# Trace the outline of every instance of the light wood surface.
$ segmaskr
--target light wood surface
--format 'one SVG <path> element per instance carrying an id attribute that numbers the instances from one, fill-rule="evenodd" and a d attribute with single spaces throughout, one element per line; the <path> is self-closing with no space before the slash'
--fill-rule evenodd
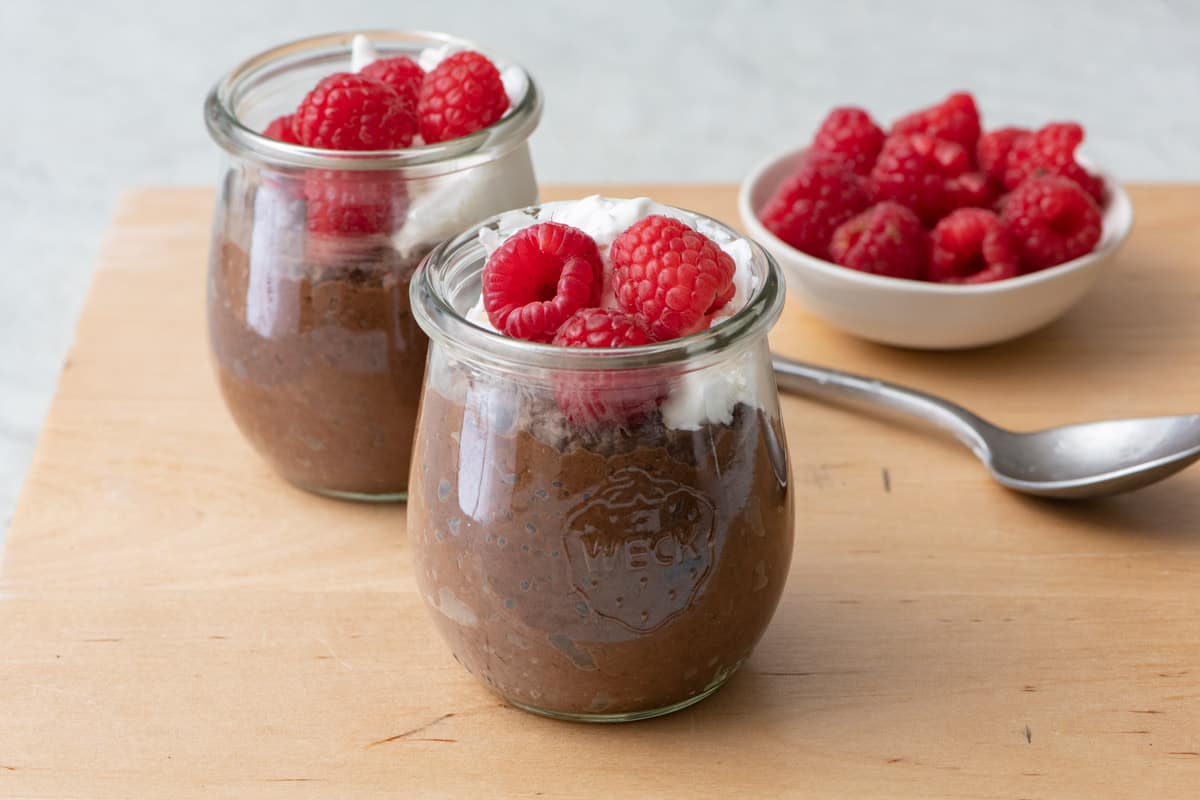
<path id="1" fill-rule="evenodd" d="M 785 397 L 784 404 L 797 493 L 797 547 L 783 605 L 758 651 L 728 687 L 693 709 L 650 723 L 599 727 L 551 722 L 505 707 L 455 664 L 419 604 L 405 546 L 404 510 L 322 500 L 282 484 L 242 441 L 223 408 L 210 373 L 203 318 L 205 260 L 212 195 L 200 189 L 144 189 L 124 195 L 0 562 L 0 797 L 88 798 L 645 797 L 1061 798 L 1074 797 L 1195 797 L 1200 783 L 1200 468 L 1138 494 L 1085 505 L 1042 503 L 1004 491 L 957 445 L 891 422 Z M 1097 291 L 1062 321 L 1021 341 L 972 353 L 934 354 L 887 349 L 843 337 L 791 305 L 771 339 L 780 352 L 919 386 L 955 398 L 1004 425 L 1030 427 L 1096 417 L 1195 412 L 1200 402 L 1200 186 L 1133 187 L 1135 234 Z M 607 194 L 640 193 L 736 222 L 732 186 L 606 187 Z M 578 196 L 593 187 L 556 187 L 547 198 Z"/>

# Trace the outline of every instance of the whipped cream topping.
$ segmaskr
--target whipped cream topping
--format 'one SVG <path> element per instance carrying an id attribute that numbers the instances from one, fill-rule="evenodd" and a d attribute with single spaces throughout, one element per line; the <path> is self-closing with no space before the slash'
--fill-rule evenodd
<path id="1" fill-rule="evenodd" d="M 351 64 L 351 71 L 357 73 L 380 58 L 369 38 L 362 34 L 356 34 L 352 41 Z"/>
<path id="2" fill-rule="evenodd" d="M 510 236 L 522 229 L 542 222 L 553 221 L 579 228 L 593 238 L 607 267 L 608 254 L 614 240 L 630 226 L 648 216 L 661 215 L 678 219 L 708 237 L 734 260 L 734 297 L 713 318 L 710 327 L 731 317 L 743 308 L 758 287 L 758 280 L 752 267 L 753 253 L 747 240 L 733 235 L 709 220 L 653 201 L 645 197 L 626 200 L 593 195 L 579 200 L 544 203 L 533 215 L 523 210 L 509 211 L 500 216 L 497 230 L 490 228 L 480 229 L 479 238 L 489 257 Z M 729 424 L 732 420 L 734 408 L 740 401 L 760 408 L 774 393 L 774 385 L 759 353 L 753 347 L 721 363 L 684 373 L 673 387 L 661 408 L 665 425 L 674 429 L 694 430 L 706 423 Z M 467 321 L 494 332 L 480 297 L 466 315 Z M 615 309 L 617 305 L 611 281 L 611 270 L 607 268 L 600 306 Z"/>
<path id="3" fill-rule="evenodd" d="M 405 259 L 420 255 L 431 245 L 449 238 L 503 209 L 524 206 L 536 200 L 538 193 L 528 147 L 519 147 L 498 159 L 457 172 L 408 183 L 408 207 L 403 225 L 392 237 L 393 246 Z"/>

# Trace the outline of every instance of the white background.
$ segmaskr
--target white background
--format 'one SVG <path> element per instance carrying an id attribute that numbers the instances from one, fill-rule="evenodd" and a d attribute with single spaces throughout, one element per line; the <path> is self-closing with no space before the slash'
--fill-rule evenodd
<path id="1" fill-rule="evenodd" d="M 988 124 L 1034 124 L 1066 117 L 1086 124 L 1090 155 L 1125 180 L 1200 180 L 1200 3 L 1182 0 L 923 2 L 720 2 L 461 0 L 206 0 L 187 2 L 89 2 L 0 0 L 0 219 L 4 252 L 0 265 L 0 539 L 5 529 L 84 296 L 99 242 L 120 187 L 135 184 L 209 184 L 216 176 L 217 154 L 200 120 L 202 98 L 221 73 L 252 53 L 293 38 L 336 30 L 406 28 L 446 31 L 482 41 L 526 65 L 545 89 L 546 113 L 533 142 L 535 165 L 542 181 L 736 181 L 753 163 L 772 151 L 805 141 L 830 105 L 860 103 L 884 120 L 960 88 L 974 89 Z"/>

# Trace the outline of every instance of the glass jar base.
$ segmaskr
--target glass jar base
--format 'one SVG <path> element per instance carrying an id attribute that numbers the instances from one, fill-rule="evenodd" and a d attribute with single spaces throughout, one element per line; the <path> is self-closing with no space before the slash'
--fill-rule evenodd
<path id="1" fill-rule="evenodd" d="M 654 709 L 622 713 L 608 714 L 573 713 L 546 709 L 522 703 L 505 698 L 509 704 L 524 711 L 561 721 L 595 723 L 615 723 L 640 721 L 668 715 L 692 706 L 706 699 L 720 689 L 736 671 L 735 667 L 699 694 L 674 704 Z"/>
<path id="2" fill-rule="evenodd" d="M 318 488 L 296 484 L 298 488 L 329 498 L 356 502 L 382 504 L 395 503 L 407 503 L 408 497 L 408 491 L 389 493 L 364 493 Z"/>

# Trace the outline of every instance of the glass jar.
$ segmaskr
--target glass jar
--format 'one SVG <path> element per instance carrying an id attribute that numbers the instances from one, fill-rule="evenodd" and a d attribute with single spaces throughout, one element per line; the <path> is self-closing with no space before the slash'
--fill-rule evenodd
<path id="1" fill-rule="evenodd" d="M 205 113 L 209 133 L 227 153 L 215 211 L 207 290 L 209 333 L 219 382 L 229 410 L 249 442 L 288 480 L 311 491 L 358 500 L 404 501 L 427 341 L 410 310 L 408 288 L 415 265 L 439 242 L 495 213 L 537 201 L 537 188 L 526 142 L 541 116 L 541 99 L 537 85 L 515 66 L 525 86 L 504 119 L 466 138 L 402 150 L 354 152 L 313 149 L 274 140 L 259 134 L 272 119 L 294 110 L 304 94 L 326 75 L 349 69 L 351 34 L 335 34 L 290 43 L 250 58 L 220 81 L 207 98 Z M 368 32 L 381 57 L 417 54 L 425 48 L 482 48 L 438 33 Z"/>
<path id="2" fill-rule="evenodd" d="M 783 308 L 783 282 L 772 256 L 750 242 L 755 288 L 740 311 L 704 332 L 672 341 L 618 350 L 563 348 L 509 338 L 469 322 L 468 313 L 478 298 L 485 253 L 477 228 L 431 251 L 411 283 L 413 313 L 432 341 L 415 448 L 407 530 L 420 589 L 437 627 L 459 661 L 488 687 L 517 707 L 554 717 L 590 721 L 625 721 L 665 714 L 697 702 L 716 690 L 747 658 L 773 615 L 789 571 L 793 532 L 793 502 L 785 440 L 766 336 Z M 507 215 L 483 224 L 502 235 Z"/>

